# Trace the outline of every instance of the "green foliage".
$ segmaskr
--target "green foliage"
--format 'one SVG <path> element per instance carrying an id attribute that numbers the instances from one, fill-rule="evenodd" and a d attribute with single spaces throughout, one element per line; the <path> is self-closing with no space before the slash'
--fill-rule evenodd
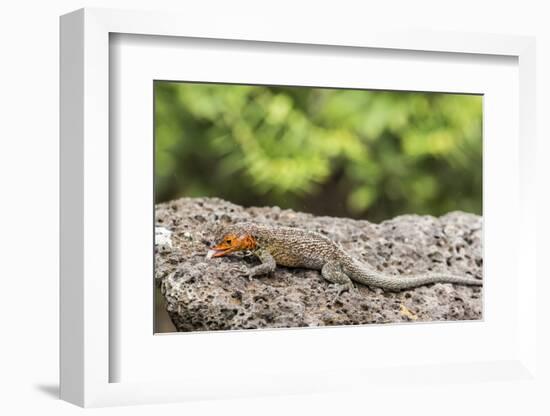
<path id="1" fill-rule="evenodd" d="M 217 196 L 244 205 L 276 205 L 327 215 L 362 217 L 377 221 L 405 213 L 438 215 L 457 209 L 481 214 L 482 158 L 482 97 L 470 95 L 307 88 L 155 82 L 156 196 L 158 202 L 182 196 Z"/>

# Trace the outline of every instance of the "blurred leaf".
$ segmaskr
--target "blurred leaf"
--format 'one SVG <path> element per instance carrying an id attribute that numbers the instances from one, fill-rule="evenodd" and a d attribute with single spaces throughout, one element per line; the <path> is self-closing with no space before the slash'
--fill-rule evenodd
<path id="1" fill-rule="evenodd" d="M 374 189 L 369 187 L 361 187 L 351 192 L 348 198 L 348 204 L 351 210 L 358 212 L 362 212 L 366 210 L 374 201 L 376 197 L 376 193 Z"/>

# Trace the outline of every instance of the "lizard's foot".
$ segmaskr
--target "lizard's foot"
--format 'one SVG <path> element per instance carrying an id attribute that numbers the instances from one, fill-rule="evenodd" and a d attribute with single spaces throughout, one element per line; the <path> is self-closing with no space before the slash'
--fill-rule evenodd
<path id="1" fill-rule="evenodd" d="M 238 266 L 234 266 L 229 269 L 230 272 L 235 276 L 246 277 L 250 280 L 252 280 L 252 277 L 248 267 L 239 265 Z"/>
<path id="2" fill-rule="evenodd" d="M 356 289 L 352 282 L 348 284 L 344 284 L 336 285 L 335 286 L 336 293 L 331 302 L 333 304 L 337 301 L 340 295 L 344 292 L 351 292 L 351 291 Z"/>
<path id="3" fill-rule="evenodd" d="M 332 283 L 334 283 L 336 288 L 337 288 L 337 292 L 332 301 L 333 304 L 338 298 L 342 292 L 351 290 L 355 287 L 352 281 L 349 276 L 345 274 L 342 270 L 341 264 L 334 262 L 329 261 L 322 267 L 321 272 L 323 278 Z"/>

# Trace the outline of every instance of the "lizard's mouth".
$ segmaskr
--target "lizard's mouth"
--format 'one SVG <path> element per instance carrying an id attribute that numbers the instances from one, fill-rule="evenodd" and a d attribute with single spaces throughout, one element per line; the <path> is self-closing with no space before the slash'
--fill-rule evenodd
<path id="1" fill-rule="evenodd" d="M 218 257 L 222 257 L 227 255 L 236 250 L 232 247 L 226 247 L 224 248 L 217 246 L 209 250 L 208 251 L 207 255 L 207 259 Z"/>

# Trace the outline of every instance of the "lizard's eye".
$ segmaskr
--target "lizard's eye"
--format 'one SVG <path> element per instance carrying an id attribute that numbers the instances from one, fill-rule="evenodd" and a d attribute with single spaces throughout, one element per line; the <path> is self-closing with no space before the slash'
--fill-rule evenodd
<path id="1" fill-rule="evenodd" d="M 231 244 L 232 240 L 230 239 L 226 239 L 226 241 L 224 241 L 228 244 Z"/>

